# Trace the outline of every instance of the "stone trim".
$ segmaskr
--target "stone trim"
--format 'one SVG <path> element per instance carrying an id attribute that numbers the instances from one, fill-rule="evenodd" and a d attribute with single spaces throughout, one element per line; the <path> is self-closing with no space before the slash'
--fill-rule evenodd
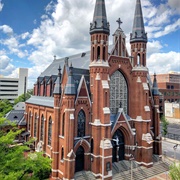
<path id="1" fill-rule="evenodd" d="M 64 161 L 67 161 L 72 162 L 76 160 L 74 159 L 69 159 L 71 160 L 64 158 Z"/>
<path id="2" fill-rule="evenodd" d="M 136 148 L 143 149 L 153 149 L 153 146 L 148 147 L 142 146 L 136 146 Z"/>
<path id="3" fill-rule="evenodd" d="M 64 112 L 75 111 L 75 109 L 65 109 Z"/>
<path id="4" fill-rule="evenodd" d="M 109 85 L 107 80 L 102 80 L 102 85 L 103 89 L 109 89 Z"/>
<path id="5" fill-rule="evenodd" d="M 148 163 L 135 161 L 137 164 L 141 165 L 142 164 L 147 166 L 152 165 L 153 165 L 153 162 Z"/>

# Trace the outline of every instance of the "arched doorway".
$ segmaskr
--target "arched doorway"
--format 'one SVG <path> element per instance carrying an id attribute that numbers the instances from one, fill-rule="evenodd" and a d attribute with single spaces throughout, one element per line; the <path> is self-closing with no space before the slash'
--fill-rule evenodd
<path id="1" fill-rule="evenodd" d="M 81 146 L 77 149 L 76 154 L 75 168 L 75 172 L 76 172 L 84 170 L 84 148 Z"/>
<path id="2" fill-rule="evenodd" d="M 124 137 L 123 133 L 119 130 L 118 130 L 114 133 L 112 142 L 113 150 L 112 162 L 117 162 L 123 160 L 124 160 L 124 152 L 125 154 L 124 145 Z"/>

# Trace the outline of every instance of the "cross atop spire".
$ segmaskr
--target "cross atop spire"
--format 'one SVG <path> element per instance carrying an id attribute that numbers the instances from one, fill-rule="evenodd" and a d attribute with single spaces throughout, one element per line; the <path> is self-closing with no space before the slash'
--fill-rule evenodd
<path id="1" fill-rule="evenodd" d="M 118 26 L 119 30 L 121 27 L 120 27 L 123 22 L 122 22 L 120 18 L 116 21 L 118 23 L 119 27 Z"/>
<path id="2" fill-rule="evenodd" d="M 130 38 L 130 42 L 147 42 L 147 34 L 145 33 L 144 24 L 142 10 L 141 6 L 141 2 L 140 0 L 136 0 L 136 6 L 134 18 L 133 28 Z"/>
<path id="3" fill-rule="evenodd" d="M 107 21 L 106 13 L 105 0 L 96 0 L 96 3 L 94 13 L 93 21 L 90 25 L 90 34 L 96 33 L 99 32 L 103 32 L 109 34 L 110 32 L 109 27 L 109 23 Z"/>

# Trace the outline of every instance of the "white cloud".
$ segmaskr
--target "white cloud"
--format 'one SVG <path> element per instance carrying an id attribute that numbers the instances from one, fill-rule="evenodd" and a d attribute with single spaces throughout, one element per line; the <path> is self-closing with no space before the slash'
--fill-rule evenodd
<path id="1" fill-rule="evenodd" d="M 21 37 L 23 40 L 29 37 L 30 33 L 28 32 L 24 32 L 26 33 L 21 34 Z"/>
<path id="2" fill-rule="evenodd" d="M 147 63 L 148 61 L 148 66 L 150 70 L 150 72 L 151 74 L 155 72 L 158 74 L 159 73 L 166 73 L 173 70 L 174 71 L 179 71 L 180 73 L 180 53 L 174 52 L 170 51 L 172 52 L 164 53 L 154 53 L 149 57 Z"/>
<path id="3" fill-rule="evenodd" d="M 0 1 L 0 13 L 2 10 L 4 5 L 1 0 Z"/>
<path id="4" fill-rule="evenodd" d="M 155 53 L 159 53 L 163 47 L 161 43 L 158 41 L 154 41 L 154 40 L 150 42 L 148 42 L 147 47 L 147 57 L 149 57 L 153 54 Z"/>
<path id="5" fill-rule="evenodd" d="M 11 73 L 15 68 L 11 63 L 12 59 L 11 59 L 6 55 L 0 55 L 0 75 L 9 75 L 9 73 Z"/>
<path id="6" fill-rule="evenodd" d="M 4 31 L 2 32 L 9 35 L 11 35 L 13 34 L 13 29 L 7 25 L 2 25 L 1 27 L 0 25 L 0 30 Z"/>
<path id="7" fill-rule="evenodd" d="M 0 58 L 0 69 L 6 69 L 8 65 L 10 62 L 10 58 L 9 57 L 5 55 L 1 55 Z"/>
<path id="8" fill-rule="evenodd" d="M 90 48 L 90 44 L 89 25 L 93 18 L 95 0 L 86 1 L 84 0 L 57 0 L 57 4 L 54 4 L 52 0 L 45 8 L 45 14 L 41 15 L 41 21 L 39 27 L 32 30 L 32 33 L 26 32 L 16 36 L 8 25 L 0 26 L 3 32 L 8 32 L 8 27 L 9 27 L 9 33 L 13 34 L 9 39 L 0 40 L 0 43 L 9 48 L 10 52 L 22 58 L 27 57 L 33 67 L 29 69 L 30 84 L 32 85 L 40 74 L 53 60 L 53 56 L 62 57 L 68 56 L 91 49 Z M 148 63 L 152 69 L 153 67 L 153 58 L 156 64 L 160 58 L 165 56 L 164 54 L 161 56 L 163 49 L 168 44 L 161 44 L 161 42 L 158 38 L 166 35 L 179 29 L 180 20 L 176 21 L 172 18 L 179 8 L 178 5 L 180 1 L 176 0 L 161 1 L 160 6 L 155 6 L 152 1 L 148 0 L 142 0 L 143 12 L 149 39 L 147 53 Z M 116 0 L 106 0 L 107 13 L 108 21 L 110 22 L 111 34 L 115 32 L 118 26 L 116 20 L 120 17 L 123 22 L 121 26 L 127 37 L 128 50 L 129 48 L 129 35 L 132 30 L 135 5 L 135 1 L 129 0 L 124 1 Z M 165 54 L 169 57 L 172 55 L 175 59 L 175 52 Z M 173 68 L 173 66 L 168 66 L 169 62 L 165 61 L 168 65 L 164 68 L 170 67 Z M 109 42 L 112 43 L 112 35 L 111 36 Z M 36 23 L 35 19 L 34 23 Z"/>
<path id="9" fill-rule="evenodd" d="M 180 27 L 180 17 L 175 23 L 167 25 L 167 27 L 166 25 L 162 31 L 157 31 L 159 32 L 153 33 L 155 34 L 151 36 L 155 38 L 161 37 L 168 34 L 178 30 Z"/>
<path id="10" fill-rule="evenodd" d="M 178 0 L 168 0 L 168 5 L 172 8 L 174 8 L 172 9 L 176 12 L 174 13 L 180 14 L 180 1 Z"/>

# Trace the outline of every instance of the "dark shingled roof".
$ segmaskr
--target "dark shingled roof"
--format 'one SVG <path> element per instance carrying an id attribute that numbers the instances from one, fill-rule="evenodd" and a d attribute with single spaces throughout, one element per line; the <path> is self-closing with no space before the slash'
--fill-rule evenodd
<path id="1" fill-rule="evenodd" d="M 82 70 L 87 71 L 89 69 L 90 59 L 90 51 L 86 51 L 88 52 L 85 52 L 74 55 L 67 57 L 66 57 L 59 59 L 54 59 L 52 63 L 40 74 L 39 78 L 40 82 L 42 81 L 45 76 L 50 76 L 55 75 L 57 78 L 58 72 L 58 68 L 59 66 L 64 67 L 64 64 L 68 63 L 72 63 L 73 67 L 73 74 L 75 74 L 74 71 L 81 69 L 81 71 L 82 73 Z M 114 46 L 114 45 L 109 45 L 108 53 L 109 52 L 110 54 L 112 50 Z M 62 73 L 63 75 L 63 72 Z"/>
<path id="2" fill-rule="evenodd" d="M 103 32 L 109 34 L 110 32 L 109 27 L 109 23 L 107 21 L 106 13 L 105 0 L 96 0 L 95 10 L 94 12 L 93 23 L 90 24 L 90 34 L 99 32 Z"/>
<path id="3" fill-rule="evenodd" d="M 54 98 L 52 97 L 36 96 L 31 96 L 31 98 L 30 98 L 25 102 L 31 104 L 44 106 L 47 107 L 52 107 L 53 109 L 54 105 Z"/>
<path id="4" fill-rule="evenodd" d="M 24 114 L 25 110 L 14 110 L 10 111 L 7 115 L 6 118 L 13 123 L 17 124 L 24 119 Z"/>
<path id="5" fill-rule="evenodd" d="M 139 0 L 136 1 L 136 6 L 135 13 L 134 17 L 133 30 L 131 34 L 130 40 L 131 44 L 133 42 L 139 42 L 137 41 L 143 42 L 147 42 L 147 34 L 145 33 L 144 24 L 142 10 L 141 5 L 141 1 Z"/>

